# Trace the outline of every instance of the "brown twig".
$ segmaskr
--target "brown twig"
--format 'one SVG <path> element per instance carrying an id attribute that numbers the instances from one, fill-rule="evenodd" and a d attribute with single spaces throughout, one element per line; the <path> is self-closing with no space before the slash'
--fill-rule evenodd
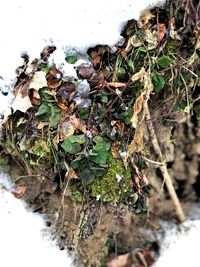
<path id="1" fill-rule="evenodd" d="M 179 200 L 173 185 L 171 178 L 167 169 L 167 167 L 165 163 L 164 165 L 160 165 L 159 168 L 162 174 L 168 191 L 174 205 L 179 221 L 182 222 L 186 220 L 186 217 L 182 208 Z M 151 116 L 149 111 L 148 104 L 146 107 L 146 114 L 147 124 L 147 128 L 151 137 L 152 146 L 153 146 L 155 153 L 160 159 L 161 160 L 163 160 L 163 157 L 158 140 L 156 136 L 153 124 L 151 120 Z"/>

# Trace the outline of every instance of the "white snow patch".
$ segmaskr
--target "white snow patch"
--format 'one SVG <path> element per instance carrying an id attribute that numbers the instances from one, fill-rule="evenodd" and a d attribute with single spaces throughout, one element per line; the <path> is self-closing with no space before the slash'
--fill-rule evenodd
<path id="1" fill-rule="evenodd" d="M 1 37 L 0 50 L 0 74 L 8 86 L 13 83 L 15 78 L 15 68 L 22 64 L 21 53 L 27 52 L 31 60 L 39 57 L 42 50 L 45 46 L 54 44 L 58 49 L 54 54 L 52 61 L 61 64 L 64 60 L 64 52 L 67 46 L 83 52 L 89 47 L 98 44 L 106 44 L 112 46 L 120 39 L 120 33 L 127 20 L 132 19 L 138 19 L 141 11 L 149 5 L 157 3 L 157 0 L 108 0 L 103 0 L 99 1 L 91 0 L 86 0 L 82 1 L 78 0 L 58 0 L 54 2 L 47 0 L 38 1 L 26 0 L 7 0 L 0 3 L 0 33 Z"/>
<path id="2" fill-rule="evenodd" d="M 48 230 L 45 226 L 45 223 L 42 217 L 37 214 L 30 211 L 26 206 L 24 202 L 14 197 L 9 191 L 12 185 L 7 174 L 1 171 L 0 172 L 0 235 L 1 239 L 0 244 L 0 266 L 5 267 L 17 266 L 24 267 L 30 266 L 28 267 L 44 266 L 53 267 L 57 266 L 62 267 L 70 267 L 74 266 L 72 262 L 72 257 L 68 255 L 66 251 L 62 251 L 56 246 L 55 241 L 50 241 Z M 2 185 L 7 188 L 8 189 L 3 189 Z"/>
<path id="3" fill-rule="evenodd" d="M 165 236 L 161 243 L 161 254 L 158 260 L 152 267 L 170 267 L 168 266 L 174 267 L 181 266 L 179 267 L 199 266 L 199 246 L 200 226 L 200 222 L 199 218 L 194 220 L 188 220 L 184 223 L 179 226 L 177 226 L 170 224 L 164 224 L 165 232 Z"/>
<path id="4" fill-rule="evenodd" d="M 124 178 L 118 174 L 116 174 L 116 178 L 118 183 Z"/>

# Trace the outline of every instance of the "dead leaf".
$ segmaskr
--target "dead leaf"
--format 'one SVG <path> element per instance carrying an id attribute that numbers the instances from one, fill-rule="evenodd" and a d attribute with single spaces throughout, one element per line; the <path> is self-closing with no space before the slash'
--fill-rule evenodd
<path id="1" fill-rule="evenodd" d="M 76 70 L 78 70 L 78 74 L 83 78 L 88 79 L 90 79 L 94 71 L 93 67 L 85 66 L 81 66 Z"/>
<path id="2" fill-rule="evenodd" d="M 79 178 L 75 171 L 73 169 L 71 170 L 70 171 L 67 176 L 68 179 L 70 180 L 74 179 L 78 179 Z"/>
<path id="3" fill-rule="evenodd" d="M 46 73 L 43 71 L 38 71 L 36 72 L 35 72 L 32 79 L 31 80 L 29 87 L 29 89 L 33 89 L 37 91 L 40 91 L 38 90 L 44 87 L 47 87 Z"/>
<path id="4" fill-rule="evenodd" d="M 157 26 L 157 41 L 160 42 L 162 41 L 165 35 L 166 31 L 166 27 L 165 23 L 158 23 Z"/>
<path id="5" fill-rule="evenodd" d="M 138 124 L 139 118 L 138 120 L 138 116 L 141 111 L 143 106 L 144 96 L 144 92 L 141 93 L 141 94 L 136 100 L 133 107 L 133 115 L 131 119 L 131 121 L 133 128 L 135 128 L 136 129 Z"/>
<path id="6" fill-rule="evenodd" d="M 59 139 L 61 141 L 65 140 L 67 137 L 74 134 L 76 128 L 75 127 L 72 122 L 71 122 L 69 118 L 65 121 L 60 123 L 58 127 Z"/>
<path id="7" fill-rule="evenodd" d="M 144 147 L 143 144 L 143 140 L 145 128 L 144 120 L 143 122 L 139 124 L 135 131 L 135 133 L 132 141 L 128 148 L 127 154 L 129 155 L 127 156 L 134 154 L 132 153 L 138 152 L 138 153 L 143 151 Z"/>
<path id="8" fill-rule="evenodd" d="M 49 71 L 47 75 L 46 76 L 48 87 L 52 89 L 55 89 L 59 87 L 61 83 L 62 73 L 62 72 L 55 68 L 57 67 L 53 66 Z"/>
<path id="9" fill-rule="evenodd" d="M 150 28 L 152 24 L 151 21 L 151 20 L 155 18 L 155 16 L 150 10 L 146 9 L 141 13 L 141 14 L 138 21 L 138 26 L 141 28 Z"/>
<path id="10" fill-rule="evenodd" d="M 142 67 L 139 72 L 135 73 L 131 78 L 132 81 L 134 82 L 140 80 L 142 80 L 146 72 L 144 68 L 145 67 Z"/>
<path id="11" fill-rule="evenodd" d="M 49 122 L 39 122 L 38 126 L 37 124 L 37 128 L 38 130 L 42 130 L 46 127 L 49 126 Z"/>
<path id="12" fill-rule="evenodd" d="M 106 82 L 106 85 L 109 87 L 117 88 L 121 88 L 126 87 L 126 84 L 125 83 L 117 82 Z"/>
<path id="13" fill-rule="evenodd" d="M 13 110 L 13 112 L 16 112 L 18 110 L 24 113 L 31 107 L 32 107 L 32 104 L 29 95 L 29 89 L 30 81 L 29 81 L 24 84 L 16 86 L 14 89 L 15 94 L 15 98 L 13 102 L 11 107 Z"/>
<path id="14" fill-rule="evenodd" d="M 125 51 L 124 53 L 128 53 L 132 47 L 136 48 L 141 46 L 143 44 L 141 40 L 137 35 L 135 35 L 131 36 L 128 40 L 128 42 L 126 46 Z"/>
<path id="15" fill-rule="evenodd" d="M 14 196 L 14 197 L 19 199 L 22 198 L 25 193 L 27 189 L 28 188 L 24 185 L 16 185 L 12 188 L 11 192 Z"/>
<path id="16" fill-rule="evenodd" d="M 115 158 L 119 158 L 119 150 L 120 142 L 119 141 L 115 141 L 112 143 L 111 152 L 113 157 Z"/>
<path id="17" fill-rule="evenodd" d="M 126 254 L 118 256 L 112 260 L 108 262 L 107 263 L 107 267 L 130 267 L 130 266 L 132 262 L 131 258 L 130 257 L 129 253 Z"/>

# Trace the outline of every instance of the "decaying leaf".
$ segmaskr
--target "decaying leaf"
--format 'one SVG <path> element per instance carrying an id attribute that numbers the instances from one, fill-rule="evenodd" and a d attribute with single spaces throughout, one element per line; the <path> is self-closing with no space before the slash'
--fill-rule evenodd
<path id="1" fill-rule="evenodd" d="M 62 73 L 62 72 L 58 70 L 54 65 L 50 70 L 46 76 L 48 87 L 52 89 L 55 89 L 59 87 L 61 83 Z"/>
<path id="2" fill-rule="evenodd" d="M 133 128 L 137 128 L 138 122 L 138 116 L 141 111 L 143 106 L 144 96 L 144 92 L 141 93 L 141 94 L 136 100 L 134 104 L 133 111 L 133 115 L 131 119 L 131 121 Z"/>
<path id="3" fill-rule="evenodd" d="M 136 152 L 142 152 L 144 148 L 143 143 L 144 132 L 145 130 L 145 125 L 144 120 L 143 122 L 139 124 L 135 131 L 135 133 L 132 141 L 128 148 L 127 154 L 128 156 L 131 155 Z"/>
<path id="4" fill-rule="evenodd" d="M 70 180 L 74 179 L 78 179 L 79 178 L 75 171 L 72 169 L 72 171 L 71 169 L 67 175 L 67 178 Z"/>
<path id="5" fill-rule="evenodd" d="M 119 158 L 119 150 L 120 142 L 118 141 L 114 141 L 111 148 L 111 152 L 113 157 L 115 158 Z"/>
<path id="6" fill-rule="evenodd" d="M 14 196 L 14 197 L 19 199 L 23 197 L 27 189 L 28 188 L 24 185 L 16 185 L 12 188 L 11 192 Z"/>
<path id="7" fill-rule="evenodd" d="M 126 86 L 126 84 L 125 83 L 117 82 L 108 82 L 105 84 L 109 87 L 118 88 L 122 88 Z"/>
<path id="8" fill-rule="evenodd" d="M 94 71 L 94 68 L 89 66 L 81 66 L 76 70 L 78 70 L 78 74 L 83 78 L 86 79 L 90 79 Z"/>
<path id="9" fill-rule="evenodd" d="M 166 31 L 166 27 L 165 23 L 158 23 L 157 26 L 157 38 L 158 42 L 161 42 L 163 39 L 165 35 Z"/>
<path id="10" fill-rule="evenodd" d="M 13 112 L 16 112 L 18 110 L 24 113 L 31 107 L 34 106 L 31 104 L 34 104 L 40 97 L 38 93 L 38 90 L 48 85 L 45 77 L 46 73 L 42 71 L 38 71 L 37 73 L 36 71 L 31 80 L 26 82 L 25 84 L 16 86 L 14 90 L 15 92 L 15 98 L 11 106 L 13 110 Z M 36 92 L 33 95 L 33 103 L 32 102 L 29 95 L 30 91 L 30 89 L 31 89 Z"/>
<path id="11" fill-rule="evenodd" d="M 107 267 L 129 267 L 132 263 L 132 261 L 129 253 L 126 254 L 118 256 L 112 260 L 108 262 L 107 263 Z"/>
<path id="12" fill-rule="evenodd" d="M 16 86 L 14 90 L 15 92 L 15 98 L 13 102 L 11 107 L 13 110 L 13 112 L 16 112 L 18 110 L 24 113 L 31 107 L 32 107 L 32 104 L 29 95 L 29 89 L 30 81 L 29 81 L 22 85 Z"/>
<path id="13" fill-rule="evenodd" d="M 146 9 L 141 13 L 141 14 L 138 21 L 138 26 L 141 28 L 148 28 L 152 25 L 151 20 L 155 18 L 155 16 L 150 10 Z"/>
<path id="14" fill-rule="evenodd" d="M 142 67 L 139 72 L 135 73 L 131 78 L 132 81 L 134 82 L 140 80 L 142 80 L 145 74 L 145 70 L 144 67 Z"/>
<path id="15" fill-rule="evenodd" d="M 126 45 L 125 52 L 128 53 L 130 51 L 131 47 L 135 47 L 135 48 L 139 47 L 143 44 L 141 40 L 137 35 L 135 35 L 131 36 L 128 40 L 127 47 Z"/>
<path id="16" fill-rule="evenodd" d="M 38 71 L 36 72 L 35 72 L 32 79 L 31 80 L 29 87 L 29 89 L 33 89 L 37 91 L 42 88 L 45 87 L 47 87 L 46 73 L 43 71 Z"/>

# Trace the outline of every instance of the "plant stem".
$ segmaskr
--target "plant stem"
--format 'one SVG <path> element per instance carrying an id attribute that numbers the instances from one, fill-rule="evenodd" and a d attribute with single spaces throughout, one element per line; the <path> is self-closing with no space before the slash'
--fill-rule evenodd
<path id="1" fill-rule="evenodd" d="M 186 220 L 186 217 L 182 208 L 179 200 L 173 185 L 171 178 L 167 169 L 166 163 L 165 165 L 160 165 L 159 168 L 162 174 L 168 191 L 174 205 L 176 212 L 178 218 L 180 222 L 182 222 Z M 151 117 L 148 106 L 147 104 L 146 111 L 147 128 L 148 130 L 150 135 L 153 148 L 157 156 L 162 160 L 163 158 L 162 152 L 157 138 L 155 132 L 153 124 L 151 120 Z"/>

